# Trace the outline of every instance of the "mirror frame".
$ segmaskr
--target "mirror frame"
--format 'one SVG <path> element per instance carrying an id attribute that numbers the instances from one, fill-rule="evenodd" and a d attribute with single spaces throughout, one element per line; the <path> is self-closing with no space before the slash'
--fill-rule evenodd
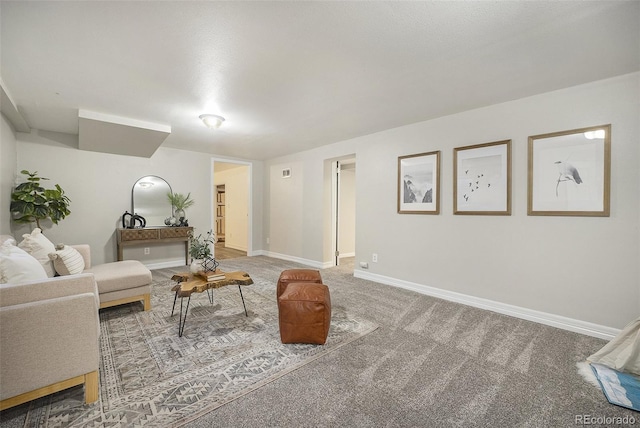
<path id="1" fill-rule="evenodd" d="M 144 217 L 146 221 L 146 227 L 153 227 L 166 226 L 164 223 L 164 219 L 173 215 L 173 208 L 171 204 L 168 200 L 166 194 L 172 191 L 170 184 L 161 177 L 154 175 L 147 175 L 138 179 L 133 185 L 131 193 L 131 205 L 132 213 L 140 215 Z M 140 208 L 140 199 L 138 199 L 138 207 L 136 207 L 136 188 L 141 189 L 145 187 L 140 184 L 145 183 L 145 181 L 152 183 L 151 186 L 164 183 L 169 190 L 163 190 L 161 195 L 154 196 L 154 202 L 151 214 L 147 212 L 143 204 L 143 209 Z M 167 205 L 167 212 L 163 214 L 159 214 L 156 210 L 163 205 Z"/>
<path id="2" fill-rule="evenodd" d="M 528 140 L 528 216 L 593 216 L 608 217 L 610 213 L 611 136 L 611 124 L 531 136 Z M 604 136 L 596 136 L 595 131 L 604 131 Z"/>

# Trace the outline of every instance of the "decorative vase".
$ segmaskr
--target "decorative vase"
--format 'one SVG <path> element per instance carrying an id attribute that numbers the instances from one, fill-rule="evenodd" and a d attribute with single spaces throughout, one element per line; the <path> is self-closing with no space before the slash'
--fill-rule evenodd
<path id="1" fill-rule="evenodd" d="M 198 272 L 203 270 L 203 268 L 202 264 L 203 260 L 201 259 L 193 259 L 191 263 L 190 268 L 191 273 L 195 274 Z"/>
<path id="2" fill-rule="evenodd" d="M 180 209 L 176 209 L 174 213 L 174 217 L 178 220 L 185 218 L 185 214 L 184 210 Z"/>

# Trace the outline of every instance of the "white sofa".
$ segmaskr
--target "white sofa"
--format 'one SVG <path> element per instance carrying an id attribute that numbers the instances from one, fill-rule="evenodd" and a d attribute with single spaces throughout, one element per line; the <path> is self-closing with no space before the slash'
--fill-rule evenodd
<path id="1" fill-rule="evenodd" d="M 119 261 L 92 266 L 90 246 L 85 244 L 68 246 L 60 244 L 56 247 L 42 234 L 40 229 L 36 228 L 29 234 L 24 234 L 19 245 L 11 235 L 0 235 L 0 283 L 7 282 L 15 283 L 47 277 L 53 277 L 57 274 L 66 275 L 84 273 L 94 273 L 100 300 L 100 308 L 108 307 L 132 302 L 141 301 L 145 311 L 151 310 L 150 296 L 152 276 L 150 270 L 137 260 Z"/>
<path id="2" fill-rule="evenodd" d="M 98 291 L 93 274 L 81 274 L 16 284 L 0 284 L 0 410 L 2 410 L 80 384 L 85 384 L 85 403 L 91 403 L 98 399 L 99 336 L 100 332 L 98 310 L 99 306 Z"/>
<path id="3" fill-rule="evenodd" d="M 139 260 L 122 261 L 92 266 L 89 245 L 72 245 L 84 259 L 84 272 L 63 276 L 47 277 L 45 271 L 41 271 L 42 277 L 14 281 L 0 285 L 0 411 L 76 385 L 85 384 L 85 403 L 91 403 L 98 399 L 99 334 L 100 330 L 98 309 L 141 300 L 145 311 L 150 310 L 151 273 Z M 10 264 L 15 279 L 27 276 L 28 270 L 20 265 Z M 41 270 L 40 262 L 20 249 L 20 256 Z M 1 235 L 0 244 L 8 240 L 14 241 L 9 235 Z M 7 273 L 9 264 L 5 264 L 0 273 Z M 9 245 L 14 250 L 16 245 Z"/>

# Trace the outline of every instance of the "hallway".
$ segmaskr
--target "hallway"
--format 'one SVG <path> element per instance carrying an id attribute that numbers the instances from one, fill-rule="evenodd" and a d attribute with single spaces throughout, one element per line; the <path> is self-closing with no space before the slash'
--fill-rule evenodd
<path id="1" fill-rule="evenodd" d="M 229 259 L 247 256 L 247 252 L 230 248 L 226 248 L 224 242 L 215 242 L 215 259 L 218 260 Z"/>

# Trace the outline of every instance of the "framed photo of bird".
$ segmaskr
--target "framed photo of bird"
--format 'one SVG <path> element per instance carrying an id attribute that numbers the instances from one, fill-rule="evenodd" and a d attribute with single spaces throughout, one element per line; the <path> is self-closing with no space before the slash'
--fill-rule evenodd
<path id="1" fill-rule="evenodd" d="M 440 151 L 432 151 L 434 152 L 423 153 L 398 157 L 398 192 L 397 207 L 398 213 L 405 214 L 439 214 L 440 208 Z"/>
<path id="2" fill-rule="evenodd" d="M 528 140 L 528 215 L 565 216 L 597 216 L 608 217 L 610 212 L 611 127 L 609 124 L 539 135 L 530 136 Z"/>
<path id="3" fill-rule="evenodd" d="M 511 215 L 511 140 L 500 141 L 455 148 L 454 153 L 454 214 L 481 215 Z"/>

